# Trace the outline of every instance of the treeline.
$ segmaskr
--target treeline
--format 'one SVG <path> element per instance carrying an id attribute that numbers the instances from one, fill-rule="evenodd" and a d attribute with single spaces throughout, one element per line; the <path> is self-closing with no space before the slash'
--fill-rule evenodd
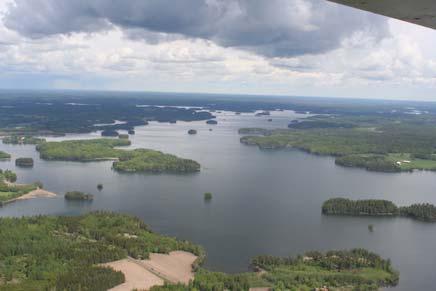
<path id="1" fill-rule="evenodd" d="M 362 216 L 401 216 L 410 217 L 419 220 L 432 222 L 436 222 L 436 206 L 426 203 L 422 204 L 415 204 L 408 206 L 399 207 L 392 202 L 391 201 L 371 199 L 367 200 L 352 200 L 344 198 L 333 198 L 324 202 L 322 206 L 322 213 L 326 215 L 339 215 Z"/>
<path id="2" fill-rule="evenodd" d="M 102 267 L 96 267 L 96 265 L 121 259 L 129 255 L 138 259 L 147 259 L 150 252 L 166 253 L 170 251 L 179 250 L 189 251 L 204 259 L 204 251 L 198 246 L 186 241 L 180 241 L 174 238 L 164 236 L 151 232 L 145 224 L 140 220 L 131 216 L 106 212 L 97 212 L 81 216 L 61 216 L 57 217 L 47 216 L 41 216 L 17 218 L 0 218 L 0 267 L 0 289 L 15 290 L 67 290 L 106 290 L 123 282 L 125 277 L 118 272 Z"/>

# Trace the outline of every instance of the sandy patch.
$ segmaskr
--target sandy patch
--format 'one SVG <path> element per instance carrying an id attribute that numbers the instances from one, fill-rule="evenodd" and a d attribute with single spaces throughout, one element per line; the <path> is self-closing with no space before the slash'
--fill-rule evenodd
<path id="1" fill-rule="evenodd" d="M 142 260 L 141 263 L 150 271 L 162 278 L 172 283 L 180 283 L 187 284 L 194 279 L 194 274 L 192 270 L 192 265 L 198 257 L 191 253 L 183 251 L 174 251 L 167 254 L 160 254 L 154 253 L 150 254 L 150 258 L 147 260 Z"/>
<path id="2" fill-rule="evenodd" d="M 129 259 L 124 259 L 122 260 L 116 261 L 108 263 L 101 265 L 113 268 L 114 270 L 123 272 L 125 276 L 125 283 L 119 285 L 113 288 L 109 289 L 109 291 L 130 291 L 134 289 L 143 290 L 147 290 L 154 286 L 159 285 L 159 286 L 164 285 L 164 280 L 160 278 L 148 271 L 144 267 L 137 263 Z"/>
<path id="3" fill-rule="evenodd" d="M 54 193 L 40 188 L 37 189 L 32 191 L 28 193 L 16 198 L 15 200 L 23 200 L 35 198 L 50 198 L 58 196 Z"/>

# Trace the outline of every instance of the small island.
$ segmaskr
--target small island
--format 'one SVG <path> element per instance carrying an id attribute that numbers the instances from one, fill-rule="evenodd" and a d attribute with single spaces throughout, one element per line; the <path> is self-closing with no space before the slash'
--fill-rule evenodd
<path id="1" fill-rule="evenodd" d="M 41 158 L 47 160 L 79 161 L 83 162 L 107 160 L 114 160 L 112 168 L 117 171 L 123 172 L 168 173 L 182 174 L 187 173 L 192 173 L 200 171 L 200 164 L 194 160 L 180 158 L 170 154 L 166 154 L 159 151 L 144 149 L 126 150 L 115 148 L 116 147 L 126 146 L 130 145 L 130 141 L 126 139 L 95 139 L 91 140 L 74 140 L 58 142 L 49 142 L 41 144 L 37 147 Z"/>
<path id="2" fill-rule="evenodd" d="M 392 202 L 387 200 L 378 200 L 374 199 L 364 200 L 352 200 L 344 198 L 333 198 L 324 202 L 322 206 L 322 213 L 326 215 L 362 216 L 398 216 L 409 217 L 418 220 L 430 222 L 436 222 L 436 207 L 431 204 L 425 203 L 399 207 Z"/>
<path id="3" fill-rule="evenodd" d="M 98 183 L 97 188 L 99 191 L 103 190 L 103 184 L 99 184 Z"/>
<path id="4" fill-rule="evenodd" d="M 101 132 L 101 136 L 106 137 L 116 137 L 120 134 L 115 130 L 106 129 L 108 130 L 104 130 Z"/>
<path id="5" fill-rule="evenodd" d="M 212 193 L 211 192 L 208 192 L 204 193 L 204 199 L 205 201 L 209 201 L 212 200 Z"/>
<path id="6" fill-rule="evenodd" d="M 131 129 L 129 131 L 128 129 L 128 134 L 131 135 L 135 135 L 135 130 Z"/>
<path id="7" fill-rule="evenodd" d="M 92 201 L 93 199 L 93 195 L 77 191 L 70 191 L 72 192 L 67 192 L 64 196 L 65 200 L 76 201 Z"/>
<path id="8" fill-rule="evenodd" d="M 197 134 L 197 130 L 193 129 L 189 129 L 191 130 L 188 130 L 188 134 L 193 135 Z"/>
<path id="9" fill-rule="evenodd" d="M 30 168 L 34 166 L 34 162 L 33 158 L 21 157 L 22 158 L 17 158 L 15 161 L 15 165 L 19 167 Z"/>
<path id="10" fill-rule="evenodd" d="M 11 158 L 11 155 L 5 152 L 1 151 L 0 152 L 0 160 L 6 160 Z"/>
<path id="11" fill-rule="evenodd" d="M 46 141 L 42 138 L 38 138 L 31 136 L 26 136 L 14 135 L 12 136 L 8 136 L 3 138 L 3 140 L 2 140 L 4 144 L 25 145 L 29 144 L 30 145 L 35 145 Z"/>
<path id="12" fill-rule="evenodd" d="M 211 119 L 212 120 L 207 120 L 206 123 L 210 125 L 215 125 L 219 123 L 215 120 Z"/>

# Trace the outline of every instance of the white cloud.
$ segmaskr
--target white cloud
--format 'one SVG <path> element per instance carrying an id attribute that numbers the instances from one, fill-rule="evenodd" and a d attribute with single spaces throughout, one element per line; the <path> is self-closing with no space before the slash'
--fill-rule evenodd
<path id="1" fill-rule="evenodd" d="M 273 94 L 362 97 L 436 99 L 436 31 L 393 20 L 389 20 L 391 34 L 382 39 L 371 29 L 358 30 L 341 40 L 338 47 L 318 54 L 286 55 L 272 56 L 242 47 L 226 47 L 213 40 L 163 33 L 154 33 L 145 38 L 142 34 L 150 32 L 114 27 L 104 31 L 90 32 L 75 32 L 32 39 L 21 35 L 0 23 L 0 87 L 8 87 L 12 84 L 21 84 L 25 89 L 36 84 L 19 81 L 34 79 L 48 87 L 57 88 L 70 88 L 199 92 Z M 292 7 L 283 6 L 281 11 L 273 10 L 269 13 L 295 14 L 293 26 L 308 32 L 316 29 L 320 22 L 313 22 L 315 12 L 310 2 L 295 0 Z M 9 1 L 0 1 L 0 11 L 6 11 Z M 279 26 L 284 18 L 277 16 L 273 26 Z M 220 6 L 218 0 L 210 1 Z M 233 14 L 244 13 L 237 10 Z M 268 19 L 274 19 L 269 14 Z"/>

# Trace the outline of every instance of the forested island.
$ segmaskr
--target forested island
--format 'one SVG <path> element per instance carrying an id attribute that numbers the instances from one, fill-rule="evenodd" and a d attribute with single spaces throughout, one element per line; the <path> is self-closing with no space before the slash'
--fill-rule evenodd
<path id="1" fill-rule="evenodd" d="M 11 157 L 11 155 L 5 152 L 1 151 L 0 152 L 0 160 L 10 159 Z"/>
<path id="2" fill-rule="evenodd" d="M 65 200 L 76 201 L 92 201 L 94 197 L 92 196 L 94 195 L 78 191 L 72 191 L 71 192 L 67 192 L 64 196 Z"/>
<path id="3" fill-rule="evenodd" d="M 34 163 L 33 158 L 23 157 L 19 158 L 18 157 L 15 161 L 15 165 L 19 167 L 29 168 L 33 167 Z"/>
<path id="4" fill-rule="evenodd" d="M 19 184 L 14 184 L 17 179 L 17 175 L 13 172 L 9 170 L 0 170 L 0 207 L 8 203 L 13 201 L 17 198 L 37 189 L 40 185 L 39 183 L 29 184 L 27 185 L 23 184 L 17 185 Z"/>
<path id="5" fill-rule="evenodd" d="M 115 160 L 113 164 L 113 169 L 122 172 L 139 172 L 162 173 L 191 173 L 200 171 L 200 164 L 193 160 L 180 158 L 176 156 L 153 150 L 145 149 L 126 150 L 115 148 L 116 147 L 131 145 L 129 139 L 93 139 L 91 140 L 73 140 L 58 142 L 49 142 L 43 143 L 37 146 L 41 158 L 47 160 L 81 161 L 83 162 L 103 160 Z"/>
<path id="6" fill-rule="evenodd" d="M 335 164 L 342 166 L 363 168 L 370 171 L 389 172 L 396 172 L 418 170 L 436 170 L 436 129 L 434 125 L 436 118 L 432 115 L 414 115 L 408 114 L 384 115 L 380 114 L 368 116 L 350 115 L 342 116 L 315 116 L 292 124 L 289 129 L 281 129 L 271 130 L 255 128 L 240 128 L 239 133 L 245 135 L 239 140 L 244 144 L 257 146 L 262 149 L 272 149 L 295 148 L 315 154 L 335 156 Z"/>
<path id="7" fill-rule="evenodd" d="M 390 201 L 373 199 L 367 200 L 352 200 L 344 198 L 333 198 L 324 202 L 322 206 L 322 213 L 326 215 L 364 216 L 397 216 L 410 217 L 418 220 L 430 222 L 436 222 L 436 207 L 431 204 L 425 203 L 399 207 Z"/>
<path id="8" fill-rule="evenodd" d="M 269 287 L 279 289 L 309 290 L 325 286 L 329 288 L 353 288 L 358 287 L 362 290 L 376 290 L 380 287 L 397 285 L 398 274 L 391 265 L 389 260 L 385 260 L 375 254 L 362 249 L 356 249 L 348 251 L 310 252 L 298 257 L 285 257 L 259 256 L 252 259 L 252 266 L 262 272 L 252 272 L 237 274 L 229 274 L 209 271 L 199 266 L 204 259 L 205 254 L 202 248 L 187 241 L 183 241 L 154 233 L 139 219 L 127 215 L 105 212 L 96 212 L 82 216 L 43 216 L 16 218 L 0 218 L 0 239 L 2 243 L 0 249 L 0 289 L 15 290 L 86 290 L 103 291 L 123 283 L 125 279 L 124 274 L 99 264 L 131 257 L 135 259 L 147 259 L 150 253 L 168 253 L 175 250 L 183 250 L 197 255 L 198 259 L 194 265 L 195 277 L 188 285 L 168 285 L 160 287 L 153 287 L 152 290 L 223 290 L 247 290 L 252 287 Z"/>

